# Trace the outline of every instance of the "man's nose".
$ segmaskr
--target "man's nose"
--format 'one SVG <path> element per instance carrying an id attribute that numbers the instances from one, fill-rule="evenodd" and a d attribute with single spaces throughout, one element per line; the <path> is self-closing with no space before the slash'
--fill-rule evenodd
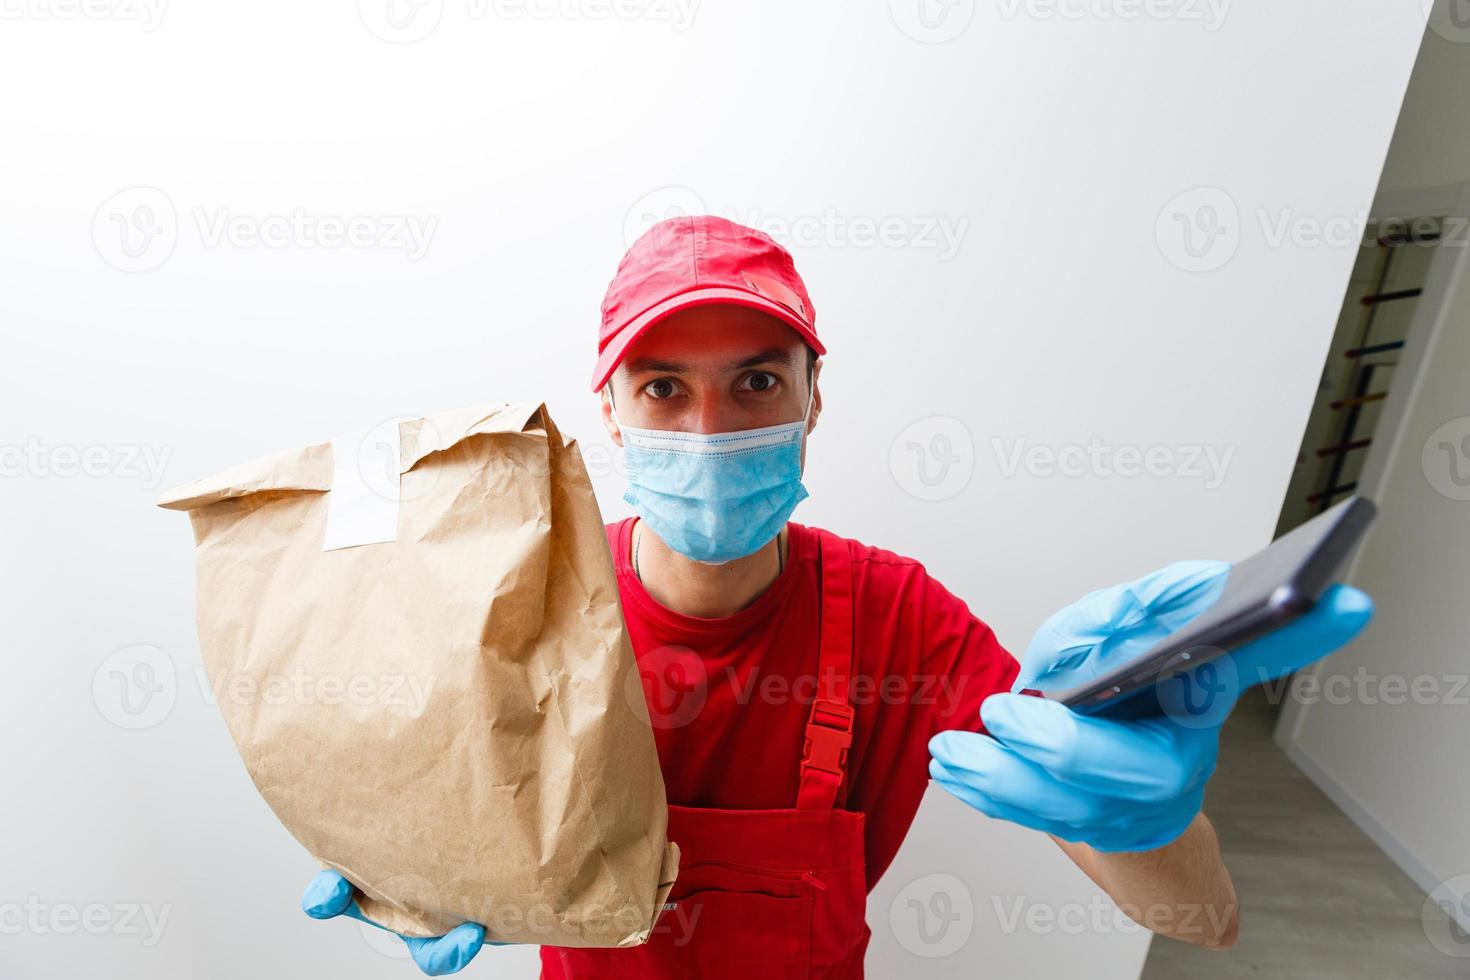
<path id="1" fill-rule="evenodd" d="M 694 416 L 689 422 L 695 432 L 706 434 L 739 430 L 741 426 L 736 408 L 729 399 L 719 394 L 704 393 L 695 400 Z"/>

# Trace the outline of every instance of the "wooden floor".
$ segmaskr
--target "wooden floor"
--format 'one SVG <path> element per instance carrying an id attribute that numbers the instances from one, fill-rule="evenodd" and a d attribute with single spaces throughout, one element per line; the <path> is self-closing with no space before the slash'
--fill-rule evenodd
<path id="1" fill-rule="evenodd" d="M 1207 795 L 1206 810 L 1214 823 L 1241 902 L 1241 929 L 1238 944 L 1228 952 L 1210 953 L 1155 936 L 1141 980 L 1269 978 L 1273 980 L 1394 980 L 1415 978 L 1470 978 L 1470 958 L 1450 958 L 1428 942 L 1420 915 L 1426 895 L 1287 759 L 1271 738 L 1275 712 L 1256 689 L 1238 707 L 1224 730 L 1219 768 Z"/>

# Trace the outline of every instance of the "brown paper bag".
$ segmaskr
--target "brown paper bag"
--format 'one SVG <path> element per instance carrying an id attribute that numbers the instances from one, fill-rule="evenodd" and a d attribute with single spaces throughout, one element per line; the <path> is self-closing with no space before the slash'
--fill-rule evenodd
<path id="1" fill-rule="evenodd" d="M 353 882 L 363 914 L 393 931 L 414 936 L 438 935 L 467 920 L 485 924 L 488 940 L 579 947 L 624 946 L 646 941 L 677 873 L 678 847 L 666 841 L 665 792 L 600 516 L 578 447 L 562 438 L 542 406 L 521 404 L 467 409 L 382 425 L 371 433 L 262 458 L 164 495 L 159 506 L 190 512 L 197 545 L 198 624 L 201 653 L 226 723 L 255 784 L 286 828 L 319 860 Z"/>

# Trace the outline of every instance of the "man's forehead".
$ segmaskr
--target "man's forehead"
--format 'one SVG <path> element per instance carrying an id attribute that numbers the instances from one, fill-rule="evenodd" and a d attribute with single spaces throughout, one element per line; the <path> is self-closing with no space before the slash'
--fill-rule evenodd
<path id="1" fill-rule="evenodd" d="M 796 363 L 806 344 L 793 329 L 779 319 L 754 309 L 724 304 L 714 304 L 681 311 L 652 326 L 630 346 L 622 365 L 629 372 L 683 369 L 730 370 L 762 364 L 790 365 Z"/>
<path id="2" fill-rule="evenodd" d="M 630 374 L 650 372 L 676 372 L 694 369 L 710 369 L 731 371 L 771 365 L 793 365 L 796 361 L 797 350 L 777 347 L 764 348 L 743 354 L 736 352 L 731 356 L 723 352 L 699 351 L 695 345 L 686 352 L 672 351 L 657 355 L 634 355 L 625 359 L 624 366 Z"/>

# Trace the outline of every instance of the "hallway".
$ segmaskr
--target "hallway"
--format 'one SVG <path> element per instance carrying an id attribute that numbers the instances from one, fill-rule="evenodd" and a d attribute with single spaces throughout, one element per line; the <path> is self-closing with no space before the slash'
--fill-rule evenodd
<path id="1" fill-rule="evenodd" d="M 1450 958 L 1428 943 L 1421 918 L 1425 894 L 1289 761 L 1272 739 L 1276 711 L 1259 687 L 1246 695 L 1224 728 L 1219 768 L 1204 805 L 1215 825 L 1241 901 L 1242 923 L 1238 944 L 1226 953 L 1207 953 L 1178 942 L 1154 938 L 1141 980 L 1239 980 L 1246 977 L 1279 980 L 1372 980 L 1470 978 L 1470 936 L 1466 940 L 1466 958 Z"/>

